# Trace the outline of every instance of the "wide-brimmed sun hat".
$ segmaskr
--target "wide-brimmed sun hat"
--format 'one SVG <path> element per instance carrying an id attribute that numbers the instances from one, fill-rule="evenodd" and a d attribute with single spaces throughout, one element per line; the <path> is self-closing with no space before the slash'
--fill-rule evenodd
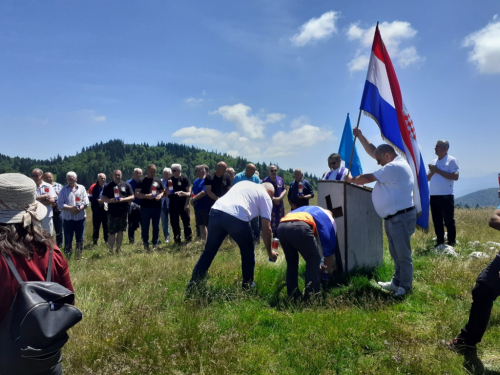
<path id="1" fill-rule="evenodd" d="M 26 176 L 18 173 L 6 173 L 0 175 L 0 223 L 9 224 L 23 223 L 25 227 L 32 223 L 32 219 L 39 222 L 47 215 L 47 208 L 42 204 L 36 201 L 36 185 L 34 181 Z"/>

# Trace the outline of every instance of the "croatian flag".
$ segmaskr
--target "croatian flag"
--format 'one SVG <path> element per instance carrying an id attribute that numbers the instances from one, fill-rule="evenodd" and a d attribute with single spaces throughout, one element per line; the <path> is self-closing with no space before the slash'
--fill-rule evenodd
<path id="1" fill-rule="evenodd" d="M 429 196 L 428 185 L 425 167 L 418 143 L 415 128 L 408 112 L 403 102 L 400 87 L 391 60 L 383 42 L 377 25 L 372 48 L 370 61 L 362 99 L 360 109 L 377 123 L 385 140 L 396 148 L 399 153 L 405 155 L 413 173 L 415 181 L 413 195 L 414 204 L 419 214 L 417 224 L 424 229 L 428 229 L 429 217 Z"/>

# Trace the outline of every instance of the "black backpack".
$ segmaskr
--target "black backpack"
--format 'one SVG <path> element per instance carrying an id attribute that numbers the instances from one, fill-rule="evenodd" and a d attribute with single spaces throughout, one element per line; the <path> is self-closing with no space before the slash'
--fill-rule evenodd
<path id="1" fill-rule="evenodd" d="M 74 298 L 74 293 L 58 283 L 51 282 L 52 257 L 53 253 L 50 249 L 46 281 L 23 282 L 12 261 L 8 255 L 3 255 L 11 271 L 19 283 L 19 288 L 9 311 L 0 325 L 0 375 L 28 375 L 40 373 L 49 370 L 60 362 L 62 358 L 61 350 L 69 338 L 67 331 L 82 319 L 82 314 L 80 310 L 72 305 Z"/>

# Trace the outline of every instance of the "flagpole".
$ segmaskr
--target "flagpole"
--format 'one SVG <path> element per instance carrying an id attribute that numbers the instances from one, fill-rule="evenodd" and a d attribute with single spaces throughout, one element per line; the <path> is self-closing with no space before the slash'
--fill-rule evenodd
<path id="1" fill-rule="evenodd" d="M 349 164 L 349 173 L 351 173 L 351 165 L 354 153 L 355 148 L 355 144 L 357 137 L 355 136 L 353 143 L 350 159 Z M 360 108 L 357 123 L 355 129 L 358 129 L 359 127 L 361 112 L 362 111 Z M 352 174 L 351 175 L 352 177 Z"/>

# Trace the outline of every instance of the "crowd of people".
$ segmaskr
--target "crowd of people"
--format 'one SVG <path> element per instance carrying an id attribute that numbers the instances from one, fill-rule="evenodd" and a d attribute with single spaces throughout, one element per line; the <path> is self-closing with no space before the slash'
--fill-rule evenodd
<path id="1" fill-rule="evenodd" d="M 92 211 L 93 243 L 98 243 L 101 226 L 104 239 L 112 253 L 121 251 L 124 234 L 127 230 L 129 243 L 134 244 L 136 230 L 140 227 L 142 243 L 146 250 L 159 245 L 160 221 L 165 242 L 171 241 L 171 225 L 173 241 L 178 244 L 191 241 L 193 237 L 190 220 L 190 205 L 194 210 L 197 236 L 205 243 L 205 248 L 193 270 L 188 289 L 202 281 L 225 238 L 229 235 L 239 247 L 242 261 L 242 288 L 254 288 L 255 246 L 262 238 L 270 261 L 276 261 L 278 254 L 273 244 L 280 241 L 287 264 L 286 284 L 290 299 L 307 298 L 320 291 L 321 273 L 331 275 L 335 269 L 336 224 L 331 212 L 322 208 L 308 205 L 315 191 L 300 169 L 295 169 L 293 182 L 287 187 L 276 166 L 269 165 L 268 176 L 261 180 L 254 164 L 248 164 L 243 172 L 237 173 L 222 160 L 211 173 L 207 165 L 196 165 L 193 183 L 184 175 L 180 164 L 174 164 L 162 170 L 162 178 L 156 177 L 157 167 L 153 164 L 148 165 L 144 173 L 139 167 L 134 170 L 131 179 L 125 181 L 120 170 L 112 171 L 112 182 L 106 184 L 106 173 L 99 173 L 88 191 L 78 181 L 76 173 L 71 171 L 66 174 L 67 184 L 63 186 L 54 181 L 52 173 L 36 169 L 31 172 L 36 203 L 44 207 L 43 214 L 26 209 L 26 214 L 19 219 L 26 223 L 30 218 L 46 231 L 39 234 L 29 234 L 36 245 L 45 238 L 57 258 L 61 247 L 68 260 L 73 254 L 73 237 L 75 237 L 75 257 L 79 258 L 83 249 L 86 208 L 90 205 Z M 411 236 L 415 232 L 417 215 L 413 200 L 414 177 L 409 164 L 389 144 L 373 145 L 358 128 L 353 131 L 367 153 L 381 166 L 379 170 L 353 177 L 342 163 L 341 155 L 334 153 L 327 158 L 329 169 L 323 176 L 322 180 L 339 181 L 362 185 L 375 182 L 372 194 L 373 206 L 383 220 L 395 269 L 391 280 L 377 283 L 398 298 L 412 291 L 413 271 Z M 436 158 L 428 166 L 427 178 L 430 183 L 430 207 L 436 235 L 436 247 L 444 246 L 445 240 L 452 246 L 456 243 L 453 184 L 459 177 L 458 159 L 448 154 L 449 145 L 448 141 L 437 141 L 435 148 Z M 493 302 L 499 295 L 500 281 L 498 277 L 500 258 L 498 257 L 481 273 L 473 290 L 473 303 L 469 320 L 459 336 L 446 344 L 455 349 L 465 346 L 475 347 L 485 332 Z M 299 254 L 306 260 L 306 286 L 303 297 L 297 283 Z M 490 225 L 499 230 L 500 209 L 492 217 Z M 286 196 L 292 210 L 286 215 L 284 201 Z M 13 220 L 1 222 L 16 225 L 15 230 L 23 230 Z M 67 267 L 67 263 L 60 260 L 62 273 Z M 69 277 L 64 281 L 71 290 Z"/>

